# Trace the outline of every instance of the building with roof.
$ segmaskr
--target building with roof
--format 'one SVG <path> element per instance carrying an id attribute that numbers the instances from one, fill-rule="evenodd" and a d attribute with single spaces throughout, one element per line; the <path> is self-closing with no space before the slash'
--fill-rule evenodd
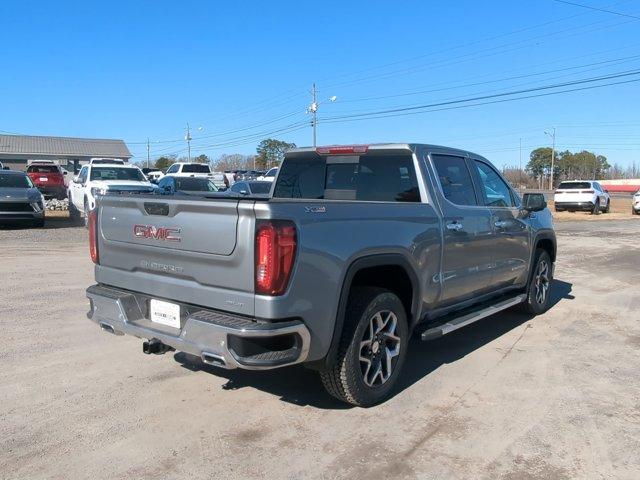
<path id="1" fill-rule="evenodd" d="M 0 135 L 0 161 L 4 166 L 14 170 L 25 170 L 29 163 L 39 160 L 53 160 L 63 168 L 71 172 L 76 173 L 82 165 L 89 162 L 91 158 L 101 158 L 120 159 L 128 161 L 132 155 L 123 140 L 111 139 L 96 139 L 61 137 L 14 135 Z"/>

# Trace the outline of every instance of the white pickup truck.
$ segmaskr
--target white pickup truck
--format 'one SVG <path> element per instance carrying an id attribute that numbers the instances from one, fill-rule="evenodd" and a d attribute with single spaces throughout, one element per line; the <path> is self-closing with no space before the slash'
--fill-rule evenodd
<path id="1" fill-rule="evenodd" d="M 225 189 L 229 187 L 229 180 L 222 172 L 212 172 L 208 164 L 198 163 L 178 162 L 171 165 L 166 171 L 166 175 L 181 176 L 190 176 L 194 177 L 199 176 L 204 176 L 209 177 L 216 187 L 220 189 Z"/>
<path id="2" fill-rule="evenodd" d="M 146 178 L 139 168 L 131 165 L 91 163 L 83 166 L 78 174 L 69 185 L 67 194 L 69 201 L 69 212 L 71 219 L 77 222 L 82 218 L 87 219 L 87 213 L 96 206 L 96 196 L 108 193 L 131 192 L 151 193 L 156 189 Z"/>

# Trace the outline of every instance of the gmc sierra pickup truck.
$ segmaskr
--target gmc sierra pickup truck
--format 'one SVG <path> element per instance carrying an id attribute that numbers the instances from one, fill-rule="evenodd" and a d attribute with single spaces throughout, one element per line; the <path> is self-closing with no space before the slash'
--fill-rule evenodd
<path id="1" fill-rule="evenodd" d="M 197 356 L 205 363 L 225 368 L 268 369 L 300 363 L 317 370 L 329 394 L 360 407 L 377 404 L 391 395 L 406 358 L 409 338 L 413 333 L 429 341 L 509 307 L 518 306 L 533 315 L 547 311 L 557 246 L 551 216 L 542 194 L 520 197 L 485 158 L 467 151 L 423 144 L 379 144 L 295 149 L 287 153 L 269 195 L 244 196 L 212 193 L 201 196 L 103 195 L 89 215 L 90 256 L 95 264 L 96 284 L 86 290 L 91 305 L 87 316 L 108 333 L 133 335 L 143 339 L 143 352 L 161 354 L 175 349 Z"/>

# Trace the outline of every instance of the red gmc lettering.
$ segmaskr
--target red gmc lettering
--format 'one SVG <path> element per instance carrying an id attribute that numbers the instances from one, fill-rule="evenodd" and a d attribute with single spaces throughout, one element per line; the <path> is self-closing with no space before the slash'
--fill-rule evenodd
<path id="1" fill-rule="evenodd" d="M 182 229 L 178 228 L 158 227 L 151 225 L 134 225 L 133 230 L 134 236 L 138 238 L 152 238 L 158 240 L 177 242 L 181 242 L 181 238 L 179 235 Z"/>

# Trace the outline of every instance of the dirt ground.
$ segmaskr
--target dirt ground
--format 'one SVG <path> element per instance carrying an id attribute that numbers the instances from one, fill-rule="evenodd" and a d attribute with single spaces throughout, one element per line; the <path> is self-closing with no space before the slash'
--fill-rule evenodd
<path id="1" fill-rule="evenodd" d="M 164 479 L 299 478 L 536 479 L 640 479 L 640 273 L 639 220 L 618 220 L 602 214 L 597 222 L 558 222 L 559 249 L 552 309 L 535 319 L 512 312 L 501 313 L 431 343 L 412 342 L 400 391 L 384 404 L 371 409 L 349 408 L 326 396 L 314 372 L 299 366 L 265 373 L 218 370 L 181 355 L 147 356 L 142 354 L 140 339 L 107 335 L 85 317 L 88 305 L 83 290 L 93 282 L 84 228 L 69 228 L 65 219 L 51 219 L 44 230 L 0 230 L 0 478 L 15 479 Z"/>

